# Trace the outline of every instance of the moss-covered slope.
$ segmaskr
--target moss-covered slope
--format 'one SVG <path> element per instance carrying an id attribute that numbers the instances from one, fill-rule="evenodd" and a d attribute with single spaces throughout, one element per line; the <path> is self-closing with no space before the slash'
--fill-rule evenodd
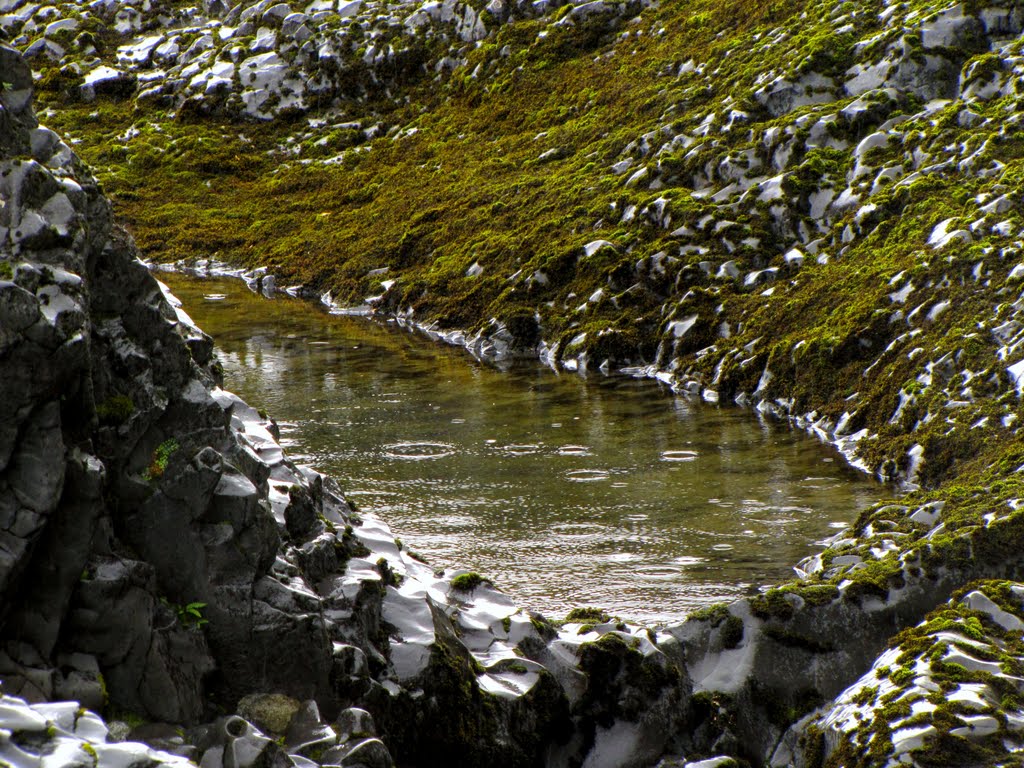
<path id="1" fill-rule="evenodd" d="M 81 142 L 78 149 L 98 167 L 145 252 L 157 260 L 212 257 L 250 266 L 267 266 L 281 278 L 425 323 L 474 331 L 505 323 L 514 344 L 533 351 L 542 339 L 552 357 L 591 366 L 649 365 L 672 371 L 677 385 L 724 400 L 741 395 L 774 410 L 827 417 L 822 428 L 861 435 L 858 453 L 872 470 L 933 484 L 1011 426 L 1016 403 L 1015 354 L 1021 134 L 1016 119 L 1019 12 L 1014 7 L 804 3 L 728 4 L 707 1 L 659 5 L 511 6 L 365 6 L 352 18 L 330 9 L 288 13 L 264 2 L 223 11 L 173 4 L 132 24 L 90 15 L 57 62 L 37 53 L 41 88 L 58 111 L 49 119 Z M 390 59 L 405 46 L 420 46 L 419 67 L 363 60 L 391 34 Z M 7 31 L 32 51 L 51 35 L 32 19 Z M 313 99 L 314 61 L 338 70 Z M 470 10 L 480 18 L 471 35 L 463 22 Z M 168 40 L 184 55 L 159 57 Z M 116 67 L 122 75 L 97 75 L 100 65 Z"/>

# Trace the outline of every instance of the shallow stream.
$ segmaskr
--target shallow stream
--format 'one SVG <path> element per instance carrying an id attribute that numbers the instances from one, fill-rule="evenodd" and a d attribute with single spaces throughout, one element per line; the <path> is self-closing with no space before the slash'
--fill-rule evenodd
<path id="1" fill-rule="evenodd" d="M 489 577 L 521 603 L 556 619 L 577 605 L 598 606 L 623 617 L 653 624 L 678 620 L 692 608 L 745 595 L 750 589 L 789 578 L 794 564 L 868 505 L 893 493 L 846 466 L 837 452 L 785 424 L 760 421 L 750 411 L 691 402 L 673 395 L 657 382 L 617 376 L 558 374 L 536 363 L 521 363 L 502 373 L 459 350 L 363 318 L 332 315 L 304 301 L 258 298 L 239 280 L 199 280 L 175 274 L 161 274 L 196 323 L 215 338 L 225 370 L 226 387 L 279 420 L 283 444 L 294 459 L 337 478 L 353 504 L 382 516 L 408 547 L 438 567 L 469 568 Z"/>

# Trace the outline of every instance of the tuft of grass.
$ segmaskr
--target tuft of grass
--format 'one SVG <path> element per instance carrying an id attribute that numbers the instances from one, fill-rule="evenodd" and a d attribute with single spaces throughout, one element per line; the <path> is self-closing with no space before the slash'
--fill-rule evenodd
<path id="1" fill-rule="evenodd" d="M 101 424 L 110 425 L 119 425 L 128 420 L 135 411 L 134 403 L 128 395 L 115 395 L 96 405 L 96 414 Z"/>
<path id="2" fill-rule="evenodd" d="M 565 621 L 595 624 L 605 623 L 611 620 L 611 616 L 602 609 L 595 607 L 578 607 L 571 610 L 566 614 Z"/>

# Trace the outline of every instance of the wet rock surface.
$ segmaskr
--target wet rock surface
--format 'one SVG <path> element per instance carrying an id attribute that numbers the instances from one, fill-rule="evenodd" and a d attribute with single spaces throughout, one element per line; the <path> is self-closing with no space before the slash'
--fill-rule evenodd
<path id="1" fill-rule="evenodd" d="M 925 617 L 921 623 L 900 633 L 862 677 L 822 708 L 804 718 L 789 730 L 770 761 L 773 766 L 845 765 L 850 766 L 878 765 L 882 760 L 901 765 L 993 765 L 1011 759 L 1020 752 L 1023 723 L 1020 704 L 1021 638 L 1024 590 L 1019 583 L 986 580 L 959 591 L 954 598 Z"/>

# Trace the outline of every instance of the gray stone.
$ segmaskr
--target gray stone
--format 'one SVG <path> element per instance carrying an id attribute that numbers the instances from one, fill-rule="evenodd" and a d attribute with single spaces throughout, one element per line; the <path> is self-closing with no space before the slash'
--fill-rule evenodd
<path id="1" fill-rule="evenodd" d="M 309 700 L 302 703 L 289 724 L 285 737 L 285 750 L 292 754 L 310 755 L 315 752 L 320 752 L 337 743 L 338 737 L 330 725 L 325 724 L 321 719 L 319 710 L 315 701 Z"/>
<path id="2" fill-rule="evenodd" d="M 335 722 L 334 728 L 337 732 L 341 743 L 359 739 L 378 736 L 376 730 L 372 715 L 364 709 L 352 707 L 342 711 Z"/>
<path id="3" fill-rule="evenodd" d="M 40 407 L 29 418 L 23 428 L 24 437 L 14 452 L 7 468 L 6 478 L 11 490 L 22 505 L 44 516 L 49 515 L 55 508 L 63 488 L 65 466 L 63 437 L 61 432 L 60 409 L 57 402 L 47 402 Z"/>
<path id="4" fill-rule="evenodd" d="M 289 537 L 294 541 L 301 542 L 307 541 L 320 534 L 324 530 L 324 526 L 320 521 L 316 501 L 308 489 L 294 484 L 289 490 L 289 503 L 285 511 L 285 521 Z"/>
<path id="5" fill-rule="evenodd" d="M 340 764 L 344 768 L 362 766 L 362 768 L 393 768 L 394 763 L 385 745 L 378 739 L 373 738 L 357 742 L 344 756 Z"/>
<path id="6" fill-rule="evenodd" d="M 102 491 L 104 479 L 104 467 L 96 457 L 77 453 L 68 460 L 64 497 L 41 541 L 30 567 L 34 574 L 45 574 L 45 578 L 36 578 L 20 592 L 18 603 L 8 620 L 8 635 L 32 643 L 43 656 L 50 656 L 54 650 L 73 590 L 77 587 L 92 548 L 94 530 L 103 507 Z M 102 706 L 102 697 L 98 705 L 91 701 L 88 706 Z"/>
<path id="7" fill-rule="evenodd" d="M 965 15 L 963 6 L 959 4 L 935 14 L 934 18 L 924 22 L 921 26 L 921 41 L 924 49 L 943 48 L 954 48 L 977 53 L 988 49 L 984 26 L 980 19 L 972 15 Z"/>

